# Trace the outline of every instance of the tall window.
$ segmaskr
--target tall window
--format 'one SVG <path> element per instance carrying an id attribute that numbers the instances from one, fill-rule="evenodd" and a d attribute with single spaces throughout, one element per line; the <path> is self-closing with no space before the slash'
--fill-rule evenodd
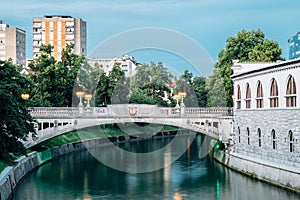
<path id="1" fill-rule="evenodd" d="M 251 90 L 249 85 L 247 82 L 246 89 L 246 100 L 245 98 L 246 104 L 246 108 L 251 108 Z"/>
<path id="2" fill-rule="evenodd" d="M 276 134 L 274 128 L 271 133 L 272 143 L 272 148 L 275 149 L 276 149 Z"/>
<path id="3" fill-rule="evenodd" d="M 295 107 L 296 105 L 296 86 L 295 81 L 293 76 L 290 76 L 288 80 L 286 92 L 286 107 Z"/>
<path id="4" fill-rule="evenodd" d="M 240 127 L 238 127 L 238 142 L 241 143 L 241 138 L 240 131 Z"/>
<path id="5" fill-rule="evenodd" d="M 237 87 L 237 109 L 241 109 L 241 92 L 239 84 Z"/>
<path id="6" fill-rule="evenodd" d="M 248 126 L 247 128 L 247 137 L 248 145 L 250 145 L 250 132 Z"/>
<path id="7" fill-rule="evenodd" d="M 261 130 L 259 127 L 257 131 L 258 133 L 258 146 L 261 147 Z"/>
<path id="8" fill-rule="evenodd" d="M 272 79 L 271 83 L 270 94 L 270 107 L 278 107 L 278 88 L 277 83 L 275 79 Z"/>
<path id="9" fill-rule="evenodd" d="M 259 80 L 257 87 L 256 103 L 257 108 L 262 108 L 264 107 L 263 102 L 263 91 L 261 82 Z"/>
<path id="10" fill-rule="evenodd" d="M 294 152 L 294 143 L 293 132 L 291 131 L 290 130 L 288 135 L 289 141 L 289 150 L 290 152 Z"/>

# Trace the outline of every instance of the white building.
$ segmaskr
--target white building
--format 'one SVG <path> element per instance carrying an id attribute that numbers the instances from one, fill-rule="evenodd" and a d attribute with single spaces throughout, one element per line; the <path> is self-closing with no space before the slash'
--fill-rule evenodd
<path id="1" fill-rule="evenodd" d="M 18 28 L 10 28 L 8 24 L 3 24 L 2 20 L 0 20 L 0 60 L 7 60 L 11 58 L 14 64 L 21 65 L 25 68 L 26 60 L 26 33 L 25 31 Z"/>
<path id="2" fill-rule="evenodd" d="M 120 63 L 120 66 L 121 68 L 124 72 L 126 77 L 132 77 L 136 72 L 136 68 L 138 65 L 138 63 L 134 60 L 135 59 L 131 56 L 126 55 L 118 58 L 107 59 L 89 58 L 88 61 L 89 64 L 94 67 L 95 66 L 101 67 L 107 75 L 108 75 L 111 70 L 112 72 L 112 69 L 115 63 Z"/>
<path id="3" fill-rule="evenodd" d="M 236 153 L 270 162 L 276 165 L 282 165 L 293 167 L 300 167 L 300 59 L 282 61 L 271 63 L 240 63 L 237 61 L 234 62 L 232 79 L 234 83 L 234 112 L 233 135 L 234 149 Z"/>

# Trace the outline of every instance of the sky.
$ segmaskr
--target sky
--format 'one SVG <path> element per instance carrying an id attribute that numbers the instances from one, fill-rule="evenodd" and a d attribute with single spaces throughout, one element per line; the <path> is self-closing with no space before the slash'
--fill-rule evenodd
<path id="1" fill-rule="evenodd" d="M 2 0 L 1 5 L 1 19 L 12 27 L 17 27 L 26 31 L 27 53 L 28 58 L 32 58 L 32 18 L 47 15 L 71 15 L 72 17 L 81 18 L 87 22 L 87 46 L 88 54 L 92 52 L 99 44 L 114 36 L 133 29 L 138 29 L 146 27 L 153 27 L 173 30 L 193 40 L 206 51 L 211 58 L 213 62 L 217 61 L 219 52 L 225 48 L 226 40 L 229 37 L 234 36 L 243 29 L 248 30 L 255 30 L 259 28 L 264 32 L 267 39 L 278 41 L 283 51 L 282 57 L 288 59 L 288 39 L 300 31 L 300 0 L 225 0 L 189 0 L 185 1 L 171 0 L 73 0 L 53 0 L 49 1 L 41 0 L 12 0 L 8 1 Z M 178 57 L 178 55 L 172 56 L 170 52 L 164 54 L 160 51 L 153 52 L 145 51 L 130 52 L 138 62 L 161 61 L 167 65 L 175 65 L 175 68 L 180 72 L 191 67 L 188 61 Z M 208 75 L 211 68 L 202 73 Z"/>

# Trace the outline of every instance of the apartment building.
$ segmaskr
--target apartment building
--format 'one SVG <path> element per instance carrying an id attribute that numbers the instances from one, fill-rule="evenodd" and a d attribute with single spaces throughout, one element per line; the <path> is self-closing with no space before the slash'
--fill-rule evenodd
<path id="1" fill-rule="evenodd" d="M 57 60 L 61 60 L 61 51 L 65 48 L 67 44 L 74 43 L 74 53 L 79 54 L 86 55 L 86 22 L 79 18 L 74 18 L 70 16 L 56 15 L 47 15 L 41 18 L 38 17 L 33 18 L 33 59 L 37 59 L 40 54 L 40 46 L 43 44 L 50 44 L 54 47 L 53 51 L 53 55 Z"/>
<path id="2" fill-rule="evenodd" d="M 7 60 L 11 58 L 14 64 L 21 65 L 25 67 L 26 61 L 26 33 L 23 29 L 9 27 L 9 25 L 8 24 L 4 24 L 2 20 L 0 20 L 0 60 Z"/>

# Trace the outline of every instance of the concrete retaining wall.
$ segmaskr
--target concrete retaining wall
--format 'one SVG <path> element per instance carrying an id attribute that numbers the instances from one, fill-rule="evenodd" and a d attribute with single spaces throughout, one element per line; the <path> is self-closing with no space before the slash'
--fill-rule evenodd
<path id="1" fill-rule="evenodd" d="M 214 152 L 214 159 L 228 167 L 254 178 L 270 183 L 274 185 L 294 191 L 300 193 L 300 169 L 298 168 L 288 167 L 284 165 L 280 165 L 250 157 L 249 157 L 235 153 L 230 153 L 222 151 L 216 150 Z"/>
<path id="2" fill-rule="evenodd" d="M 30 153 L 27 157 L 23 156 L 15 161 L 16 164 L 12 167 L 12 166 L 7 167 L 1 172 L 0 177 L 0 200 L 6 200 L 11 198 L 18 185 L 25 176 L 38 167 L 46 162 L 59 157 L 72 153 L 84 150 L 87 147 L 93 147 L 99 145 L 111 144 L 112 140 L 115 143 L 120 143 L 130 141 L 135 141 L 144 140 L 148 138 L 161 137 L 168 137 L 171 135 L 175 135 L 173 131 L 161 133 L 161 136 L 155 135 L 149 136 L 151 137 L 146 137 L 145 134 L 121 137 L 115 137 L 99 139 L 83 141 L 66 144 L 58 147 L 54 147 L 46 150 L 42 152 L 36 152 Z M 181 131 L 181 134 L 188 133 L 191 131 Z"/>

